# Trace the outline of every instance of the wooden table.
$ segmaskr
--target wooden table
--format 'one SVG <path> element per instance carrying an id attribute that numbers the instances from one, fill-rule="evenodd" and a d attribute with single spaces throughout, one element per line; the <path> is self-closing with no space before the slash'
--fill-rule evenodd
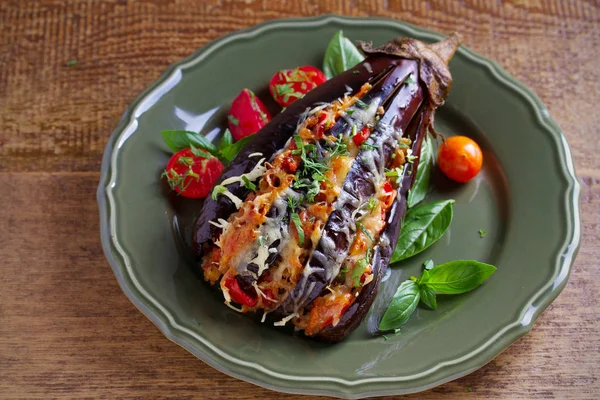
<path id="1" fill-rule="evenodd" d="M 103 255 L 99 239 L 98 213 L 95 196 L 104 145 L 127 105 L 169 65 L 223 34 L 274 18 L 329 13 L 386 16 L 444 32 L 461 31 L 468 46 L 498 62 L 540 96 L 569 139 L 582 187 L 583 242 L 567 288 L 540 318 L 531 332 L 478 372 L 411 398 L 597 398 L 600 394 L 600 182 L 600 161 L 598 140 L 600 77 L 600 10 L 597 2 L 548 0 L 472 1 L 445 3 L 438 1 L 285 1 L 124 1 L 38 1 L 2 0 L 0 8 L 0 398 L 167 398 L 275 398 L 281 395 L 229 377 L 209 367 L 167 339 L 129 301 L 121 291 Z"/>

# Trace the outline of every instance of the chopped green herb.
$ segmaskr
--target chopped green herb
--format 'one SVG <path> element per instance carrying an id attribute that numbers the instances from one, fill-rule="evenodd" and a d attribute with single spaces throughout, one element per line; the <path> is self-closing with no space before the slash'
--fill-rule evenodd
<path id="1" fill-rule="evenodd" d="M 78 64 L 78 61 L 74 59 L 67 61 L 66 64 L 67 67 L 72 67 Z"/>
<path id="2" fill-rule="evenodd" d="M 370 233 L 368 231 L 361 222 L 357 222 L 356 224 L 363 232 L 369 239 L 373 244 L 374 240 Z"/>
<path id="3" fill-rule="evenodd" d="M 354 125 L 352 126 L 351 135 L 354 136 L 357 134 L 358 130 L 358 129 L 357 125 Z"/>
<path id="4" fill-rule="evenodd" d="M 192 153 L 194 155 L 198 157 L 205 158 L 211 158 L 211 156 L 208 152 L 198 149 L 192 144 L 190 144 L 190 150 Z"/>
<path id="5" fill-rule="evenodd" d="M 478 232 L 480 236 L 480 238 L 483 238 L 487 233 L 487 231 L 481 229 L 480 228 Z"/>
<path id="6" fill-rule="evenodd" d="M 348 115 L 352 115 L 353 114 L 355 110 L 351 108 L 348 109 L 344 112 Z"/>
<path id="7" fill-rule="evenodd" d="M 378 148 L 379 147 L 369 144 L 365 143 L 361 145 L 360 149 L 365 150 L 377 150 Z"/>
<path id="8" fill-rule="evenodd" d="M 228 119 L 234 126 L 238 126 L 239 124 L 239 120 L 235 117 L 232 115 L 228 115 Z"/>
<path id="9" fill-rule="evenodd" d="M 388 339 L 388 337 L 386 335 L 382 335 L 382 336 L 386 342 Z"/>
<path id="10" fill-rule="evenodd" d="M 412 73 L 405 79 L 404 83 L 408 85 L 408 84 L 412 84 L 416 83 L 416 82 L 413 77 L 413 75 Z"/>
<path id="11" fill-rule="evenodd" d="M 294 213 L 291 214 L 292 223 L 293 222 L 296 228 L 298 234 L 299 244 L 301 246 L 303 246 L 304 242 L 304 232 L 302 228 L 302 223 L 298 214 L 294 212 Z"/>
<path id="12" fill-rule="evenodd" d="M 288 206 L 293 213 L 297 208 L 298 208 L 300 203 L 302 202 L 303 198 L 302 196 L 297 197 L 289 196 L 287 202 L 288 202 Z"/>
<path id="13" fill-rule="evenodd" d="M 361 100 L 359 99 L 356 100 L 356 106 L 357 104 L 360 108 L 365 109 L 369 106 Z"/>
<path id="14" fill-rule="evenodd" d="M 357 70 L 355 70 L 354 69 L 353 74 L 356 74 L 354 75 L 361 73 Z"/>
<path id="15" fill-rule="evenodd" d="M 377 202 L 375 198 L 373 197 L 371 197 L 368 202 L 367 205 L 367 207 L 370 213 L 373 213 L 377 205 Z"/>
<path id="16" fill-rule="evenodd" d="M 186 166 L 192 166 L 194 165 L 194 161 L 193 157 L 179 157 L 179 160 L 178 158 L 177 163 L 182 164 Z"/>
<path id="17" fill-rule="evenodd" d="M 228 190 L 225 186 L 221 185 L 218 185 L 214 187 L 212 194 L 212 196 L 211 196 L 213 200 L 217 200 L 218 195 Z"/>
<path id="18" fill-rule="evenodd" d="M 255 190 L 257 189 L 256 185 L 251 182 L 246 176 L 247 175 L 242 175 L 241 177 L 243 186 L 251 190 Z"/>
<path id="19" fill-rule="evenodd" d="M 360 281 L 363 274 L 371 262 L 372 252 L 371 248 L 369 248 L 366 253 L 365 257 L 357 261 L 352 271 L 352 278 L 354 287 L 358 287 L 362 284 Z"/>
<path id="20" fill-rule="evenodd" d="M 259 236 L 257 241 L 260 247 L 263 247 L 264 241 L 266 239 L 265 236 L 261 236 L 263 235 Z"/>
<path id="21" fill-rule="evenodd" d="M 468 392 L 472 392 L 472 390 L 473 390 L 471 386 L 468 386 L 467 389 Z"/>
<path id="22" fill-rule="evenodd" d="M 404 170 L 404 166 L 400 166 L 402 167 L 398 167 L 390 171 L 385 172 L 385 174 L 386 176 L 395 178 L 397 183 L 400 183 L 401 179 L 402 179 Z"/>

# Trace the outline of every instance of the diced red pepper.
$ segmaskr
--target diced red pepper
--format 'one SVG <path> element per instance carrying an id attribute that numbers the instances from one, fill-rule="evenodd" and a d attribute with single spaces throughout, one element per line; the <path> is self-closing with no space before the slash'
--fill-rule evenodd
<path id="1" fill-rule="evenodd" d="M 288 173 L 295 173 L 298 167 L 298 163 L 296 159 L 293 157 L 289 156 L 283 159 L 282 165 L 283 169 Z"/>
<path id="2" fill-rule="evenodd" d="M 225 283 L 225 285 L 229 291 L 229 295 L 234 302 L 251 307 L 255 306 L 258 301 L 256 297 L 251 296 L 242 290 L 237 279 L 234 277 L 228 279 Z"/>
<path id="3" fill-rule="evenodd" d="M 369 127 L 365 126 L 363 129 L 353 136 L 353 140 L 357 146 L 361 146 L 364 142 L 370 135 L 371 133 Z"/>
<path id="4" fill-rule="evenodd" d="M 385 191 L 383 192 L 390 193 L 394 191 L 392 184 L 388 181 L 387 181 L 383 184 L 382 189 Z"/>

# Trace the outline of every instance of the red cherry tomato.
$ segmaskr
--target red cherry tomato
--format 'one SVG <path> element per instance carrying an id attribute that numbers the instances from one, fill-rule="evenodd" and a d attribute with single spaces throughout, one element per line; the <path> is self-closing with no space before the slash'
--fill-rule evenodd
<path id="1" fill-rule="evenodd" d="M 361 146 L 364 142 L 370 135 L 370 130 L 366 125 L 362 130 L 358 132 L 353 136 L 353 140 L 354 142 L 357 146 Z"/>
<path id="2" fill-rule="evenodd" d="M 324 74 L 317 68 L 310 66 L 303 66 L 292 69 L 279 70 L 272 78 L 269 87 L 271 93 L 276 102 L 283 107 L 286 107 L 294 101 L 304 96 L 309 91 L 322 84 L 327 80 Z"/>
<path id="3" fill-rule="evenodd" d="M 241 289 L 238 280 L 234 277 L 235 278 L 230 278 L 225 282 L 225 286 L 229 290 L 229 294 L 231 298 L 234 302 L 252 307 L 258 302 L 258 299 L 249 295 Z"/>
<path id="4" fill-rule="evenodd" d="M 166 178 L 171 188 L 184 197 L 193 198 L 205 198 L 209 193 L 211 188 L 224 169 L 224 165 L 216 158 L 205 152 L 200 150 L 185 149 L 177 152 L 170 159 L 162 176 Z"/>
<path id="5" fill-rule="evenodd" d="M 449 178 L 458 182 L 467 182 L 477 175 L 481 169 L 483 161 L 482 151 L 476 142 L 469 138 L 464 136 L 454 136 L 445 140 L 439 148 L 438 153 L 438 164 L 441 171 Z"/>
<path id="6" fill-rule="evenodd" d="M 228 126 L 232 134 L 233 138 L 237 141 L 258 131 L 271 120 L 271 115 L 261 100 L 249 89 L 243 89 L 239 95 L 233 100 L 228 117 Z"/>

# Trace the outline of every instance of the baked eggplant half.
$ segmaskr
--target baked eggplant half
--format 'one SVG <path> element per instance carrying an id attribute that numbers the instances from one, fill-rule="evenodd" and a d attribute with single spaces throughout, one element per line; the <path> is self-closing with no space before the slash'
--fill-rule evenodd
<path id="1" fill-rule="evenodd" d="M 434 111 L 444 103 L 452 82 L 447 64 L 460 44 L 459 36 L 455 34 L 431 46 L 410 38 L 398 38 L 377 49 L 362 42 L 361 47 L 368 56 L 362 63 L 318 87 L 294 103 L 256 134 L 226 169 L 202 207 L 195 223 L 192 244 L 198 266 L 205 280 L 221 289 L 226 305 L 240 312 L 261 313 L 261 321 L 279 326 L 292 325 L 307 336 L 331 342 L 340 341 L 360 324 L 375 298 L 379 284 L 392 255 L 406 209 L 406 196 L 414 180 L 423 138 L 432 128 Z"/>

